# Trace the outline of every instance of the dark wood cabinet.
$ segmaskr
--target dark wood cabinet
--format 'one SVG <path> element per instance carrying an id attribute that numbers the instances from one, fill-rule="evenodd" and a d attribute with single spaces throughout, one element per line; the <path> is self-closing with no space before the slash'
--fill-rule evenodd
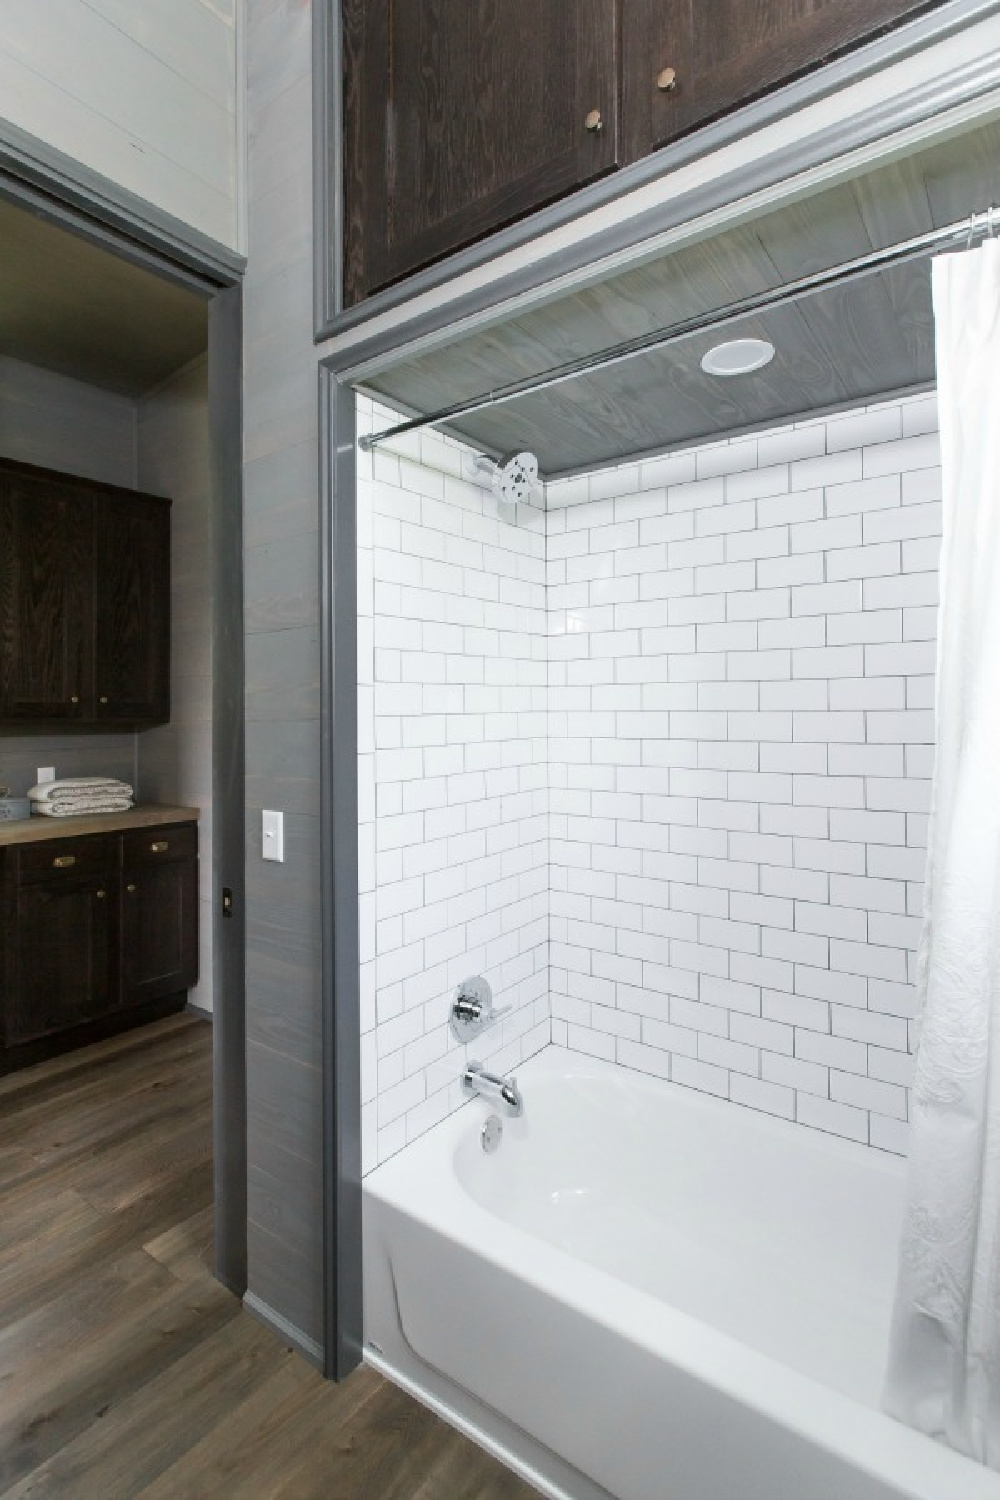
<path id="1" fill-rule="evenodd" d="M 103 724 L 120 722 L 153 724 L 169 720 L 169 577 L 170 542 L 169 507 L 161 500 L 140 495 L 109 493 L 96 496 L 94 513 L 96 550 L 101 565 L 96 571 L 94 599 L 94 661 L 95 717 Z"/>
<path id="2" fill-rule="evenodd" d="M 24 884 L 18 889 L 15 922 L 19 984 L 13 992 L 7 1044 L 22 1044 L 106 1014 L 117 1005 L 112 969 L 114 904 L 110 897 L 116 883 L 113 868 L 105 875 Z"/>
<path id="3" fill-rule="evenodd" d="M 623 165 L 637 160 L 712 118 L 725 114 L 941 0 L 575 0 L 343 0 L 344 194 L 344 301 L 346 306 Z"/>
<path id="4" fill-rule="evenodd" d="M 170 719 L 170 501 L 0 459 L 0 722 L 49 729 L 57 723 L 93 728 L 141 728 Z"/>
<path id="5" fill-rule="evenodd" d="M 193 825 L 176 828 L 147 830 L 123 836 L 121 900 L 121 1003 L 129 1005 L 175 993 L 192 985 L 198 969 L 198 895 L 196 875 L 197 833 Z"/>
<path id="6" fill-rule="evenodd" d="M 31 474 L 17 469 L 0 471 L 0 711 L 4 716 L 47 726 L 54 720 L 79 720 L 85 712 L 87 688 L 93 676 L 91 612 L 94 569 L 94 541 L 90 502 L 80 504 L 78 490 L 55 479 L 40 484 Z"/>
<path id="7" fill-rule="evenodd" d="M 198 864 L 196 823 L 170 824 L 106 834 L 58 835 L 0 849 L 0 1074 L 180 1008 L 198 976 Z"/>
<path id="8" fill-rule="evenodd" d="M 345 212 L 345 300 L 350 303 L 610 171 L 618 162 L 617 0 L 406 0 L 345 0 L 343 27 L 346 89 Z"/>
<path id="9" fill-rule="evenodd" d="M 624 159 L 635 160 L 670 142 L 679 135 L 760 96 L 928 6 L 928 0 L 711 0 L 624 0 L 622 34 L 622 130 Z"/>

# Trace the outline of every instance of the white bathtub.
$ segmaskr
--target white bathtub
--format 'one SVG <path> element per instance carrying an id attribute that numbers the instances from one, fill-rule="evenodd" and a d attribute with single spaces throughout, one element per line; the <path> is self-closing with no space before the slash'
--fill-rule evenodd
<path id="1" fill-rule="evenodd" d="M 524 1118 L 504 1121 L 504 1140 L 495 1155 L 484 1154 L 478 1134 L 490 1107 L 477 1099 L 365 1178 L 365 1333 L 369 1360 L 509 1462 L 547 1494 L 583 1500 L 762 1500 L 999 1500 L 1000 1478 L 895 1422 L 877 1410 L 885 1353 L 903 1180 L 902 1164 L 888 1156 L 552 1047 L 521 1068 Z"/>

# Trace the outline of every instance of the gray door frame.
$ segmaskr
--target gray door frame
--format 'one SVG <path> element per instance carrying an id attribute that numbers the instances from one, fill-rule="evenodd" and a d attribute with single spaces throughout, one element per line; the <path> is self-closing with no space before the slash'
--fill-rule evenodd
<path id="1" fill-rule="evenodd" d="M 213 906 L 214 975 L 213 1124 L 216 1277 L 240 1297 L 247 1285 L 247 1185 L 245 1028 L 244 809 L 244 690 L 242 514 L 242 278 L 245 262 L 239 255 L 10 124 L 0 120 L 0 196 L 129 261 L 204 296 L 208 305 L 208 359 L 213 551 L 213 654 L 224 670 L 213 673 L 213 793 L 215 870 L 218 888 Z M 233 917 L 223 917 L 221 887 L 233 891 Z"/>
<path id="2" fill-rule="evenodd" d="M 338 380 L 328 361 L 319 363 L 321 730 L 321 881 L 323 1141 L 324 1307 L 324 1374 L 342 1380 L 362 1361 L 363 1339 L 358 842 L 358 782 L 357 531 L 356 410 L 354 389 Z"/>

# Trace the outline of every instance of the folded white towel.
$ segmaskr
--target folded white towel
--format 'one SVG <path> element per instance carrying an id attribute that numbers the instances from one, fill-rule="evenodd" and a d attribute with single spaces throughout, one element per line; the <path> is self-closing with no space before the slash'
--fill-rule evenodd
<path id="1" fill-rule="evenodd" d="M 32 802 L 42 804 L 55 804 L 77 799 L 82 796 L 119 798 L 124 796 L 130 799 L 134 796 L 132 785 L 113 778 L 81 777 L 59 779 L 37 785 L 30 789 L 28 795 Z"/>
<path id="2" fill-rule="evenodd" d="M 56 818 L 104 813 L 122 812 L 130 810 L 133 805 L 131 798 L 116 798 L 92 799 L 55 803 L 36 802 L 32 804 L 32 815 Z"/>

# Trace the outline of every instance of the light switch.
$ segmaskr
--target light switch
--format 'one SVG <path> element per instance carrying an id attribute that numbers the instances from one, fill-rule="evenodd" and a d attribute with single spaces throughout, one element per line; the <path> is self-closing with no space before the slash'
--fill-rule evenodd
<path id="1" fill-rule="evenodd" d="M 262 853 L 265 860 L 282 862 L 284 858 L 283 841 L 283 815 L 282 811 L 262 810 Z"/>

